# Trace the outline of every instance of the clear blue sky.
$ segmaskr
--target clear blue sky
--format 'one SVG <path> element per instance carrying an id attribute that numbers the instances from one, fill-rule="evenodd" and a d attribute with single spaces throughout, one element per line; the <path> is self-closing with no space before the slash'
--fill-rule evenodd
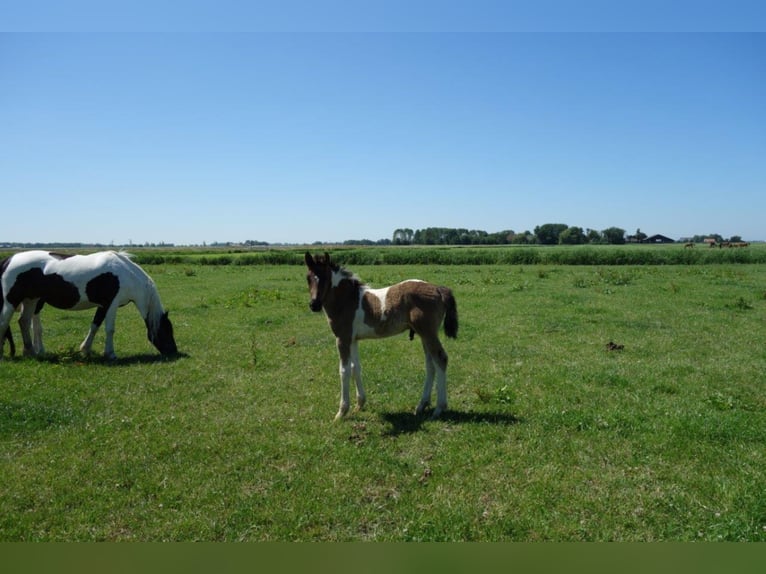
<path id="1" fill-rule="evenodd" d="M 766 34 L 739 33 L 533 33 L 261 32 L 109 33 L 46 33 L 44 24 L 29 34 L 0 33 L 0 193 L 4 211 L 0 242 L 201 243 L 254 240 L 294 243 L 390 238 L 396 228 L 454 227 L 523 231 L 545 223 L 565 223 L 599 230 L 613 226 L 678 237 L 704 233 L 737 234 L 749 240 L 766 239 Z"/>

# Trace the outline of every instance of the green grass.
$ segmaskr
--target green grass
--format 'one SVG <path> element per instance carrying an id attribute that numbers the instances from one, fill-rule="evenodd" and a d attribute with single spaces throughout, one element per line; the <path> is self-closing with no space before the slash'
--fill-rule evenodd
<path id="1" fill-rule="evenodd" d="M 368 401 L 367 409 L 333 425 L 339 394 L 337 355 L 325 317 L 309 312 L 303 269 L 295 265 L 213 266 L 186 261 L 148 266 L 173 320 L 182 358 L 161 361 L 145 338 L 144 324 L 132 306 L 118 312 L 115 362 L 81 358 L 76 351 L 92 315 L 44 309 L 47 359 L 5 359 L 0 366 L 0 540 L 484 540 L 532 541 L 627 540 L 766 540 L 766 347 L 766 267 L 748 264 L 635 266 L 495 265 L 355 265 L 350 268 L 375 287 L 414 276 L 453 287 L 462 321 L 458 340 L 448 340 L 450 411 L 442 421 L 419 420 L 411 414 L 422 390 L 423 362 L 420 344 L 402 337 L 360 344 Z M 623 350 L 607 351 L 609 341 L 624 345 Z M 93 348 L 103 349 L 102 333 Z"/>

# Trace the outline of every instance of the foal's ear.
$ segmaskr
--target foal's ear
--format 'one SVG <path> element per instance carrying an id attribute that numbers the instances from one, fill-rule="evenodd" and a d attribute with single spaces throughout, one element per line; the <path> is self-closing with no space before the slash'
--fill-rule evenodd
<path id="1" fill-rule="evenodd" d="M 324 257 L 325 255 L 325 263 L 328 265 L 330 265 L 330 256 L 329 252 L 325 252 Z"/>
<path id="2" fill-rule="evenodd" d="M 307 266 L 309 269 L 313 269 L 316 265 L 314 260 L 309 251 L 308 253 L 308 250 L 305 254 L 305 262 Z"/>

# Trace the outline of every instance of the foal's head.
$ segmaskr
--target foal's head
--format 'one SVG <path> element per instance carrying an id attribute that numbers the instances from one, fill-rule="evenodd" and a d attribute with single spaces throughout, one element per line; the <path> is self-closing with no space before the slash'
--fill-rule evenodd
<path id="1" fill-rule="evenodd" d="M 332 285 L 332 273 L 338 269 L 335 265 L 331 263 L 329 254 L 325 253 L 324 257 L 320 256 L 314 259 L 308 251 L 305 256 L 305 261 L 308 268 L 307 279 L 310 295 L 310 307 L 312 311 L 317 312 L 322 310 L 323 301 L 328 291 Z"/>

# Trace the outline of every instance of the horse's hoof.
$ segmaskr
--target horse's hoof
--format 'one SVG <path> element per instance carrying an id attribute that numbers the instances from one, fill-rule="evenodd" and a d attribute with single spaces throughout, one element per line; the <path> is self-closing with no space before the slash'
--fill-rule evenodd
<path id="1" fill-rule="evenodd" d="M 438 408 L 436 409 L 435 409 L 430 418 L 432 419 L 430 420 L 435 420 L 439 419 L 443 411 L 443 410 Z"/>
<path id="2" fill-rule="evenodd" d="M 425 402 L 421 402 L 417 407 L 415 411 L 415 415 L 417 416 L 421 416 L 425 411 L 428 407 L 430 403 Z"/>
<path id="3" fill-rule="evenodd" d="M 346 408 L 341 408 L 337 413 L 334 418 L 334 422 L 340 421 L 341 420 L 345 417 L 348 412 L 348 407 L 344 407 Z"/>

